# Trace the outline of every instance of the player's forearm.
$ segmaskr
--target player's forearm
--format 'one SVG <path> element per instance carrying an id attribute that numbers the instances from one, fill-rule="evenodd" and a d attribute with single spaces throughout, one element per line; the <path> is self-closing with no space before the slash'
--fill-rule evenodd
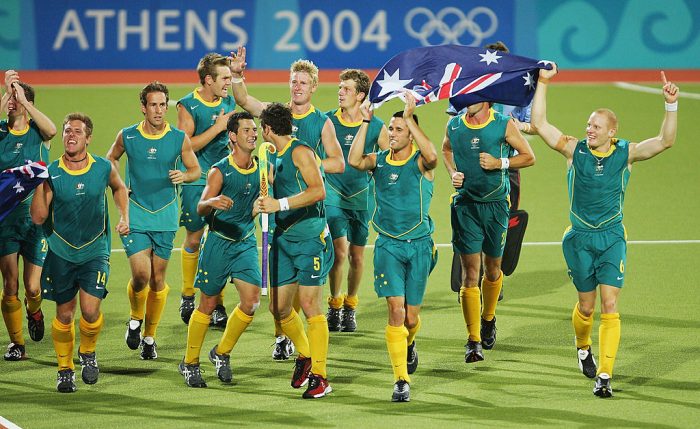
<path id="1" fill-rule="evenodd" d="M 453 150 L 449 149 L 443 145 L 442 151 L 443 159 L 444 164 L 447 170 L 450 177 L 451 177 L 457 172 L 454 161 Z"/>
<path id="2" fill-rule="evenodd" d="M 6 107 L 10 97 L 10 92 L 5 92 L 0 99 L 0 114 L 5 114 L 6 112 Z"/>
<path id="3" fill-rule="evenodd" d="M 124 223 L 129 224 L 128 201 L 128 191 L 125 186 L 121 186 L 113 192 L 114 203 L 119 212 L 120 218 Z"/>
<path id="4" fill-rule="evenodd" d="M 374 168 L 368 163 L 368 157 L 364 153 L 365 146 L 368 127 L 368 123 L 363 123 L 360 127 L 354 139 L 348 154 L 348 163 L 354 168 L 364 171 Z"/>
<path id="5" fill-rule="evenodd" d="M 548 79 L 540 78 L 538 82 L 533 100 L 531 114 L 531 124 L 536 130 L 542 127 L 547 122 L 546 115 L 546 95 L 548 83 Z"/>
<path id="6" fill-rule="evenodd" d="M 232 84 L 231 86 L 233 95 L 237 105 L 238 105 L 255 117 L 259 117 L 265 106 L 261 101 L 249 95 L 245 83 L 241 81 L 241 82 Z"/>
<path id="7" fill-rule="evenodd" d="M 320 185 L 311 186 L 306 189 L 300 193 L 287 198 L 288 203 L 290 209 L 294 209 L 309 206 L 325 199 L 326 194 L 325 189 L 321 181 Z"/>
<path id="8" fill-rule="evenodd" d="M 322 160 L 321 162 L 325 172 L 327 173 L 338 174 L 343 173 L 345 169 L 345 162 L 341 152 L 341 155 L 330 156 Z"/>
<path id="9" fill-rule="evenodd" d="M 407 122 L 409 130 L 414 137 L 422 156 L 424 167 L 428 170 L 432 170 L 437 166 L 438 160 L 437 152 L 433 143 L 425 134 L 421 128 L 416 124 L 412 117 L 409 117 Z"/>
<path id="10" fill-rule="evenodd" d="M 662 123 L 660 135 L 661 143 L 666 149 L 671 147 L 675 143 L 677 132 L 677 111 L 666 111 L 665 114 L 664 119 Z"/>
<path id="11" fill-rule="evenodd" d="M 30 208 L 30 215 L 33 223 L 37 225 L 42 225 L 48 217 L 48 204 L 46 200 L 46 193 L 43 187 L 47 185 L 44 182 L 36 188 L 32 201 Z"/>
<path id="12" fill-rule="evenodd" d="M 202 133 L 198 135 L 190 137 L 191 145 L 194 152 L 198 152 L 205 147 L 219 135 L 219 134 L 226 129 L 220 129 L 216 123 L 210 127 Z"/>
<path id="13" fill-rule="evenodd" d="M 199 165 L 199 164 L 192 166 L 188 166 L 186 170 L 183 175 L 183 182 L 188 183 L 194 182 L 194 181 L 198 180 L 201 176 L 201 169 Z"/>
<path id="14" fill-rule="evenodd" d="M 54 123 L 44 114 L 31 103 L 26 103 L 25 107 L 27 111 L 31 117 L 38 127 L 43 137 L 44 141 L 48 141 L 52 139 L 57 133 L 57 129 Z"/>
<path id="15" fill-rule="evenodd" d="M 518 169 L 528 167 L 534 165 L 535 161 L 535 157 L 533 153 L 529 152 L 521 153 L 509 158 L 509 168 L 514 169 Z"/>

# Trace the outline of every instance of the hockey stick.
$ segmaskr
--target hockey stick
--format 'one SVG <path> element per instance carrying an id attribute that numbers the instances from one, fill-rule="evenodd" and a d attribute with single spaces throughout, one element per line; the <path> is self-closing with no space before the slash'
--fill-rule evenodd
<path id="1" fill-rule="evenodd" d="M 258 152 L 260 183 L 260 196 L 265 197 L 269 195 L 268 186 L 268 173 L 269 169 L 268 162 L 268 153 L 276 153 L 276 148 L 272 143 L 264 142 L 260 146 Z M 262 262 L 261 266 L 262 282 L 262 296 L 268 295 L 268 243 L 269 221 L 267 212 L 261 214 L 262 236 Z"/>

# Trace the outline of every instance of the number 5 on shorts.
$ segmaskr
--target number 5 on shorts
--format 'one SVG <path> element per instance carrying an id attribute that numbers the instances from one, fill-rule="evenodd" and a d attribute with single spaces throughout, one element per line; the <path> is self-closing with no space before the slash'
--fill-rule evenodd
<path id="1" fill-rule="evenodd" d="M 318 257 L 314 257 L 313 260 L 313 265 L 314 271 L 319 271 L 320 269 L 320 258 Z"/>

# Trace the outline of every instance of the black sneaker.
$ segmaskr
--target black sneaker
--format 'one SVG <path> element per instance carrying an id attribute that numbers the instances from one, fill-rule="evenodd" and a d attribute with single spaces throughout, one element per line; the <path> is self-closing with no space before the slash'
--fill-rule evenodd
<path id="1" fill-rule="evenodd" d="M 481 327 L 480 331 L 481 339 L 481 344 L 483 347 L 483 349 L 489 350 L 493 348 L 495 344 L 496 340 L 496 318 L 495 316 L 491 321 L 487 321 L 482 318 L 481 321 Z"/>
<path id="2" fill-rule="evenodd" d="M 601 398 L 608 398 L 613 396 L 613 391 L 611 387 L 611 379 L 609 375 L 605 373 L 602 373 L 597 376 L 595 380 L 595 385 L 593 389 L 594 395 Z"/>
<path id="3" fill-rule="evenodd" d="M 321 398 L 332 392 L 332 388 L 328 382 L 328 380 L 319 375 L 314 374 L 310 373 L 308 377 L 309 381 L 306 391 L 303 393 L 302 397 L 305 399 L 314 399 Z"/>
<path id="4" fill-rule="evenodd" d="M 27 312 L 28 330 L 30 338 L 36 342 L 43 340 L 45 330 L 44 317 L 43 313 L 40 308 L 36 313 L 30 314 L 28 310 Z"/>
<path id="5" fill-rule="evenodd" d="M 9 361 L 19 361 L 27 359 L 27 356 L 25 350 L 25 346 L 13 343 L 10 343 L 7 347 L 7 351 L 4 355 L 4 360 Z"/>
<path id="6" fill-rule="evenodd" d="M 596 374 L 597 370 L 597 366 L 592 352 L 590 349 L 586 350 L 577 347 L 577 352 L 578 364 L 580 369 L 585 376 L 589 378 L 594 378 Z"/>
<path id="7" fill-rule="evenodd" d="M 225 328 L 227 324 L 228 320 L 228 316 L 225 307 L 220 304 L 216 306 L 211 315 L 210 326 L 220 328 Z"/>
<path id="8" fill-rule="evenodd" d="M 342 313 L 341 324 L 341 332 L 354 332 L 356 329 L 356 323 L 355 310 L 344 306 Z"/>
<path id="9" fill-rule="evenodd" d="M 275 360 L 287 360 L 295 352 L 295 348 L 291 340 L 285 336 L 278 336 L 275 341 L 275 345 L 272 354 L 272 358 Z"/>
<path id="10" fill-rule="evenodd" d="M 216 352 L 216 344 L 211 350 L 209 354 L 209 359 L 211 363 L 215 365 L 216 374 L 220 381 L 226 383 L 230 383 L 232 380 L 232 371 L 230 365 L 230 355 L 218 354 Z"/>
<path id="11" fill-rule="evenodd" d="M 57 377 L 57 388 L 58 392 L 63 393 L 72 393 L 77 391 L 77 387 L 75 383 L 75 374 L 73 370 L 69 369 L 59 370 Z"/>
<path id="12" fill-rule="evenodd" d="M 182 295 L 179 310 L 182 321 L 187 325 L 188 325 L 192 314 L 195 308 L 195 299 L 194 295 L 188 296 Z"/>
<path id="13" fill-rule="evenodd" d="M 416 371 L 418 364 L 418 356 L 416 348 L 415 341 L 414 341 L 407 347 L 407 364 L 408 374 L 412 374 Z"/>
<path id="14" fill-rule="evenodd" d="M 99 372 L 99 368 L 97 363 L 96 358 L 95 352 L 89 353 L 79 353 L 79 359 L 81 367 L 81 377 L 84 383 L 90 385 L 95 384 L 98 380 Z"/>
<path id="15" fill-rule="evenodd" d="M 199 388 L 203 388 L 207 387 L 207 383 L 203 380 L 199 364 L 185 364 L 183 360 L 178 366 L 178 370 L 180 374 L 184 377 L 185 382 L 188 387 Z"/>
<path id="16" fill-rule="evenodd" d="M 326 315 L 328 326 L 329 331 L 336 332 L 341 331 L 341 324 L 342 310 L 329 307 Z"/>
<path id="17" fill-rule="evenodd" d="M 157 346 L 155 340 L 151 337 L 145 337 L 141 340 L 140 347 L 141 349 L 140 356 L 142 360 L 152 360 L 157 359 L 158 355 L 157 354 Z"/>
<path id="18" fill-rule="evenodd" d="M 466 350 L 465 355 L 465 363 L 472 363 L 484 360 L 484 357 L 481 342 L 469 340 L 465 346 Z"/>
<path id="19" fill-rule="evenodd" d="M 129 349 L 136 350 L 141 342 L 141 329 L 143 321 L 141 320 L 135 320 L 131 319 L 127 324 L 128 325 L 127 330 L 125 336 L 126 343 Z"/>
<path id="20" fill-rule="evenodd" d="M 410 402 L 410 387 L 409 383 L 402 379 L 401 379 L 395 383 L 392 395 L 392 402 Z"/>
<path id="21" fill-rule="evenodd" d="M 311 358 L 297 358 L 295 361 L 295 367 L 291 383 L 292 388 L 299 388 L 307 384 L 309 377 L 310 370 L 312 365 Z"/>

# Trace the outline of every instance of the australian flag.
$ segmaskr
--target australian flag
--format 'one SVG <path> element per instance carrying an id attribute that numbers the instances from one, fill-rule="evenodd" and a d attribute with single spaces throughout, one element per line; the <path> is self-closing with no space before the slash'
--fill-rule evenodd
<path id="1" fill-rule="evenodd" d="M 32 162 L 22 166 L 4 170 L 0 175 L 0 222 L 6 218 L 14 209 L 24 199 L 39 185 L 49 177 L 48 168 L 44 162 Z"/>
<path id="2" fill-rule="evenodd" d="M 396 97 L 407 91 L 411 92 L 419 105 L 449 98 L 454 107 L 459 110 L 469 105 L 485 101 L 495 102 L 513 106 L 527 106 L 534 95 L 539 69 L 552 69 L 551 61 L 537 60 L 488 49 L 454 45 L 443 45 L 417 48 L 405 51 L 393 57 L 381 68 L 370 89 L 369 100 L 377 107 L 385 101 Z"/>

